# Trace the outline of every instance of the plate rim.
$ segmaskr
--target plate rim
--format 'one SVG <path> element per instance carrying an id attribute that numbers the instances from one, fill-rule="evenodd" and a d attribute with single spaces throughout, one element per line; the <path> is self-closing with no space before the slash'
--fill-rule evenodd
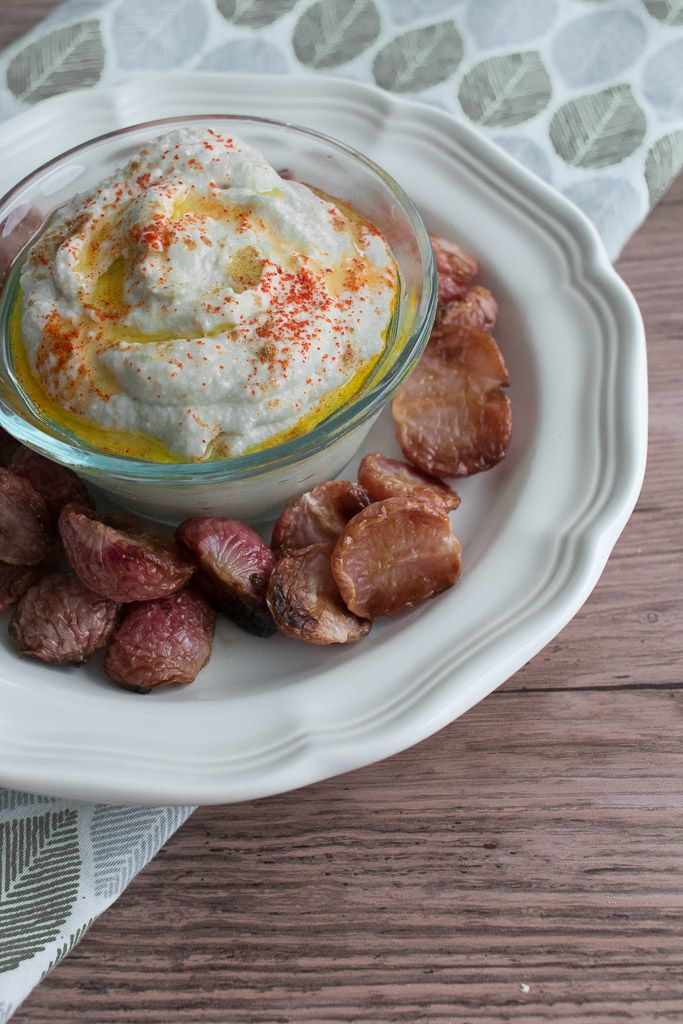
<path id="1" fill-rule="evenodd" d="M 90 776 L 83 778 L 83 767 L 73 751 L 67 764 L 64 749 L 54 743 L 51 754 L 28 740 L 21 741 L 6 730 L 0 755 L 0 784 L 59 796 L 144 804 L 214 803 L 260 797 L 296 788 L 382 759 L 432 735 L 492 691 L 546 645 L 578 611 L 595 586 L 610 553 L 638 498 L 645 468 L 647 441 L 647 383 L 644 329 L 636 301 L 611 264 L 595 228 L 580 210 L 467 124 L 441 109 L 383 91 L 375 86 L 335 76 L 250 75 L 239 73 L 178 72 L 169 74 L 148 73 L 132 76 L 119 85 L 81 90 L 48 99 L 4 122 L 5 131 L 17 130 L 46 112 L 66 112 L 85 97 L 116 105 L 116 95 L 149 80 L 166 86 L 214 82 L 248 83 L 275 88 L 309 87 L 314 82 L 322 88 L 385 104 L 387 111 L 419 112 L 421 119 L 447 125 L 472 159 L 496 170 L 543 214 L 546 233 L 556 224 L 564 226 L 563 244 L 570 240 L 574 250 L 567 260 L 576 277 L 608 311 L 618 326 L 620 342 L 631 370 L 620 369 L 630 383 L 632 404 L 629 441 L 623 457 L 622 471 L 604 503 L 573 540 L 577 549 L 571 562 L 572 576 L 535 615 L 537 625 L 531 636 L 474 676 L 468 685 L 423 719 L 415 715 L 394 732 L 385 718 L 366 735 L 353 731 L 353 744 L 336 729 L 337 741 L 327 731 L 298 733 L 251 758 L 243 756 L 241 771 L 229 759 L 213 760 L 210 776 L 201 765 L 200 777 L 165 784 L 168 763 L 156 758 L 157 776 L 145 774 L 142 791 L 138 779 L 110 781 L 105 756 L 99 756 L 99 778 L 93 764 L 94 756 L 114 753 L 89 749 Z M 447 665 L 432 686 L 443 686 L 449 670 Z M 397 720 L 406 713 L 405 700 Z"/>

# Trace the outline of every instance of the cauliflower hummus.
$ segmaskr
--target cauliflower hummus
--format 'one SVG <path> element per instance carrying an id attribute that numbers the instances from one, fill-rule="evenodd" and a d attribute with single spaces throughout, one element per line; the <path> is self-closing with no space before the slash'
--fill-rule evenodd
<path id="1" fill-rule="evenodd" d="M 237 455 L 304 432 L 356 393 L 386 346 L 398 289 L 397 267 L 382 233 L 346 206 L 295 181 L 283 179 L 261 154 L 239 139 L 208 127 L 184 128 L 151 141 L 110 178 L 58 211 L 25 258 L 12 324 L 14 353 L 20 348 L 31 383 L 25 389 L 50 416 L 101 450 L 157 461 L 183 461 Z"/>

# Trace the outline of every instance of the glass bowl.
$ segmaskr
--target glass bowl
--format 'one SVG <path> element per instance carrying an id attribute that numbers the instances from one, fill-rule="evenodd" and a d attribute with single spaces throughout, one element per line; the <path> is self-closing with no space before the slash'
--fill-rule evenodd
<path id="1" fill-rule="evenodd" d="M 256 522 L 276 516 L 285 502 L 316 484 L 335 477 L 354 454 L 376 418 L 413 367 L 426 344 L 436 307 L 436 275 L 431 244 L 419 214 L 409 197 L 385 171 L 351 147 L 310 129 L 273 120 L 232 115 L 200 115 L 151 121 L 99 136 L 42 165 L 0 200 L 0 276 L 6 280 L 0 299 L 0 425 L 15 437 L 43 455 L 72 469 L 118 504 L 163 522 L 175 523 L 189 515 L 220 514 Z M 248 454 L 213 461 L 164 464 L 99 452 L 58 424 L 40 416 L 19 387 L 12 363 L 8 325 L 22 254 L 53 213 L 76 194 L 91 189 L 129 159 L 143 144 L 173 129 L 198 123 L 223 126 L 261 151 L 276 168 L 351 205 L 385 234 L 399 268 L 400 293 L 393 338 L 360 393 L 302 436 Z"/>

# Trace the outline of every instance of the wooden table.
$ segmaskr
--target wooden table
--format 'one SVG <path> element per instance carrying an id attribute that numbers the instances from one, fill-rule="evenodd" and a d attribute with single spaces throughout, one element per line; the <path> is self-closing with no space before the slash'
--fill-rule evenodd
<path id="1" fill-rule="evenodd" d="M 641 305 L 648 333 L 651 406 L 650 465 L 641 499 L 595 591 L 581 612 L 552 644 L 490 697 L 440 734 L 383 763 L 285 796 L 241 805 L 200 809 L 15 1016 L 16 1024 L 200 1024 L 399 1024 L 486 1024 L 559 1021 L 568 1024 L 683 1022 L 683 643 L 682 588 L 683 426 L 683 177 L 630 243 L 617 266 Z M 29 27 L 55 0 L 4 0 L 0 44 Z"/>

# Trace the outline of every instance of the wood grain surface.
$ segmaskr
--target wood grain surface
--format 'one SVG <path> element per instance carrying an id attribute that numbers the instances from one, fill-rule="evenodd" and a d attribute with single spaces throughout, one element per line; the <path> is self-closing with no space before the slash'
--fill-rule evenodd
<path id="1" fill-rule="evenodd" d="M 595 591 L 578 616 L 548 648 L 490 697 L 437 736 L 381 764 L 285 796 L 241 805 L 200 809 L 93 928 L 73 954 L 30 997 L 13 1019 L 19 1024 L 400 1024 L 533 1024 L 615 1024 L 683 1021 L 683 632 L 682 595 L 683 417 L 683 183 L 681 178 L 627 247 L 617 267 L 641 304 L 647 328 L 650 366 L 651 430 L 649 465 L 642 497 Z M 3 0 L 0 46 L 37 19 L 54 3 Z"/>

